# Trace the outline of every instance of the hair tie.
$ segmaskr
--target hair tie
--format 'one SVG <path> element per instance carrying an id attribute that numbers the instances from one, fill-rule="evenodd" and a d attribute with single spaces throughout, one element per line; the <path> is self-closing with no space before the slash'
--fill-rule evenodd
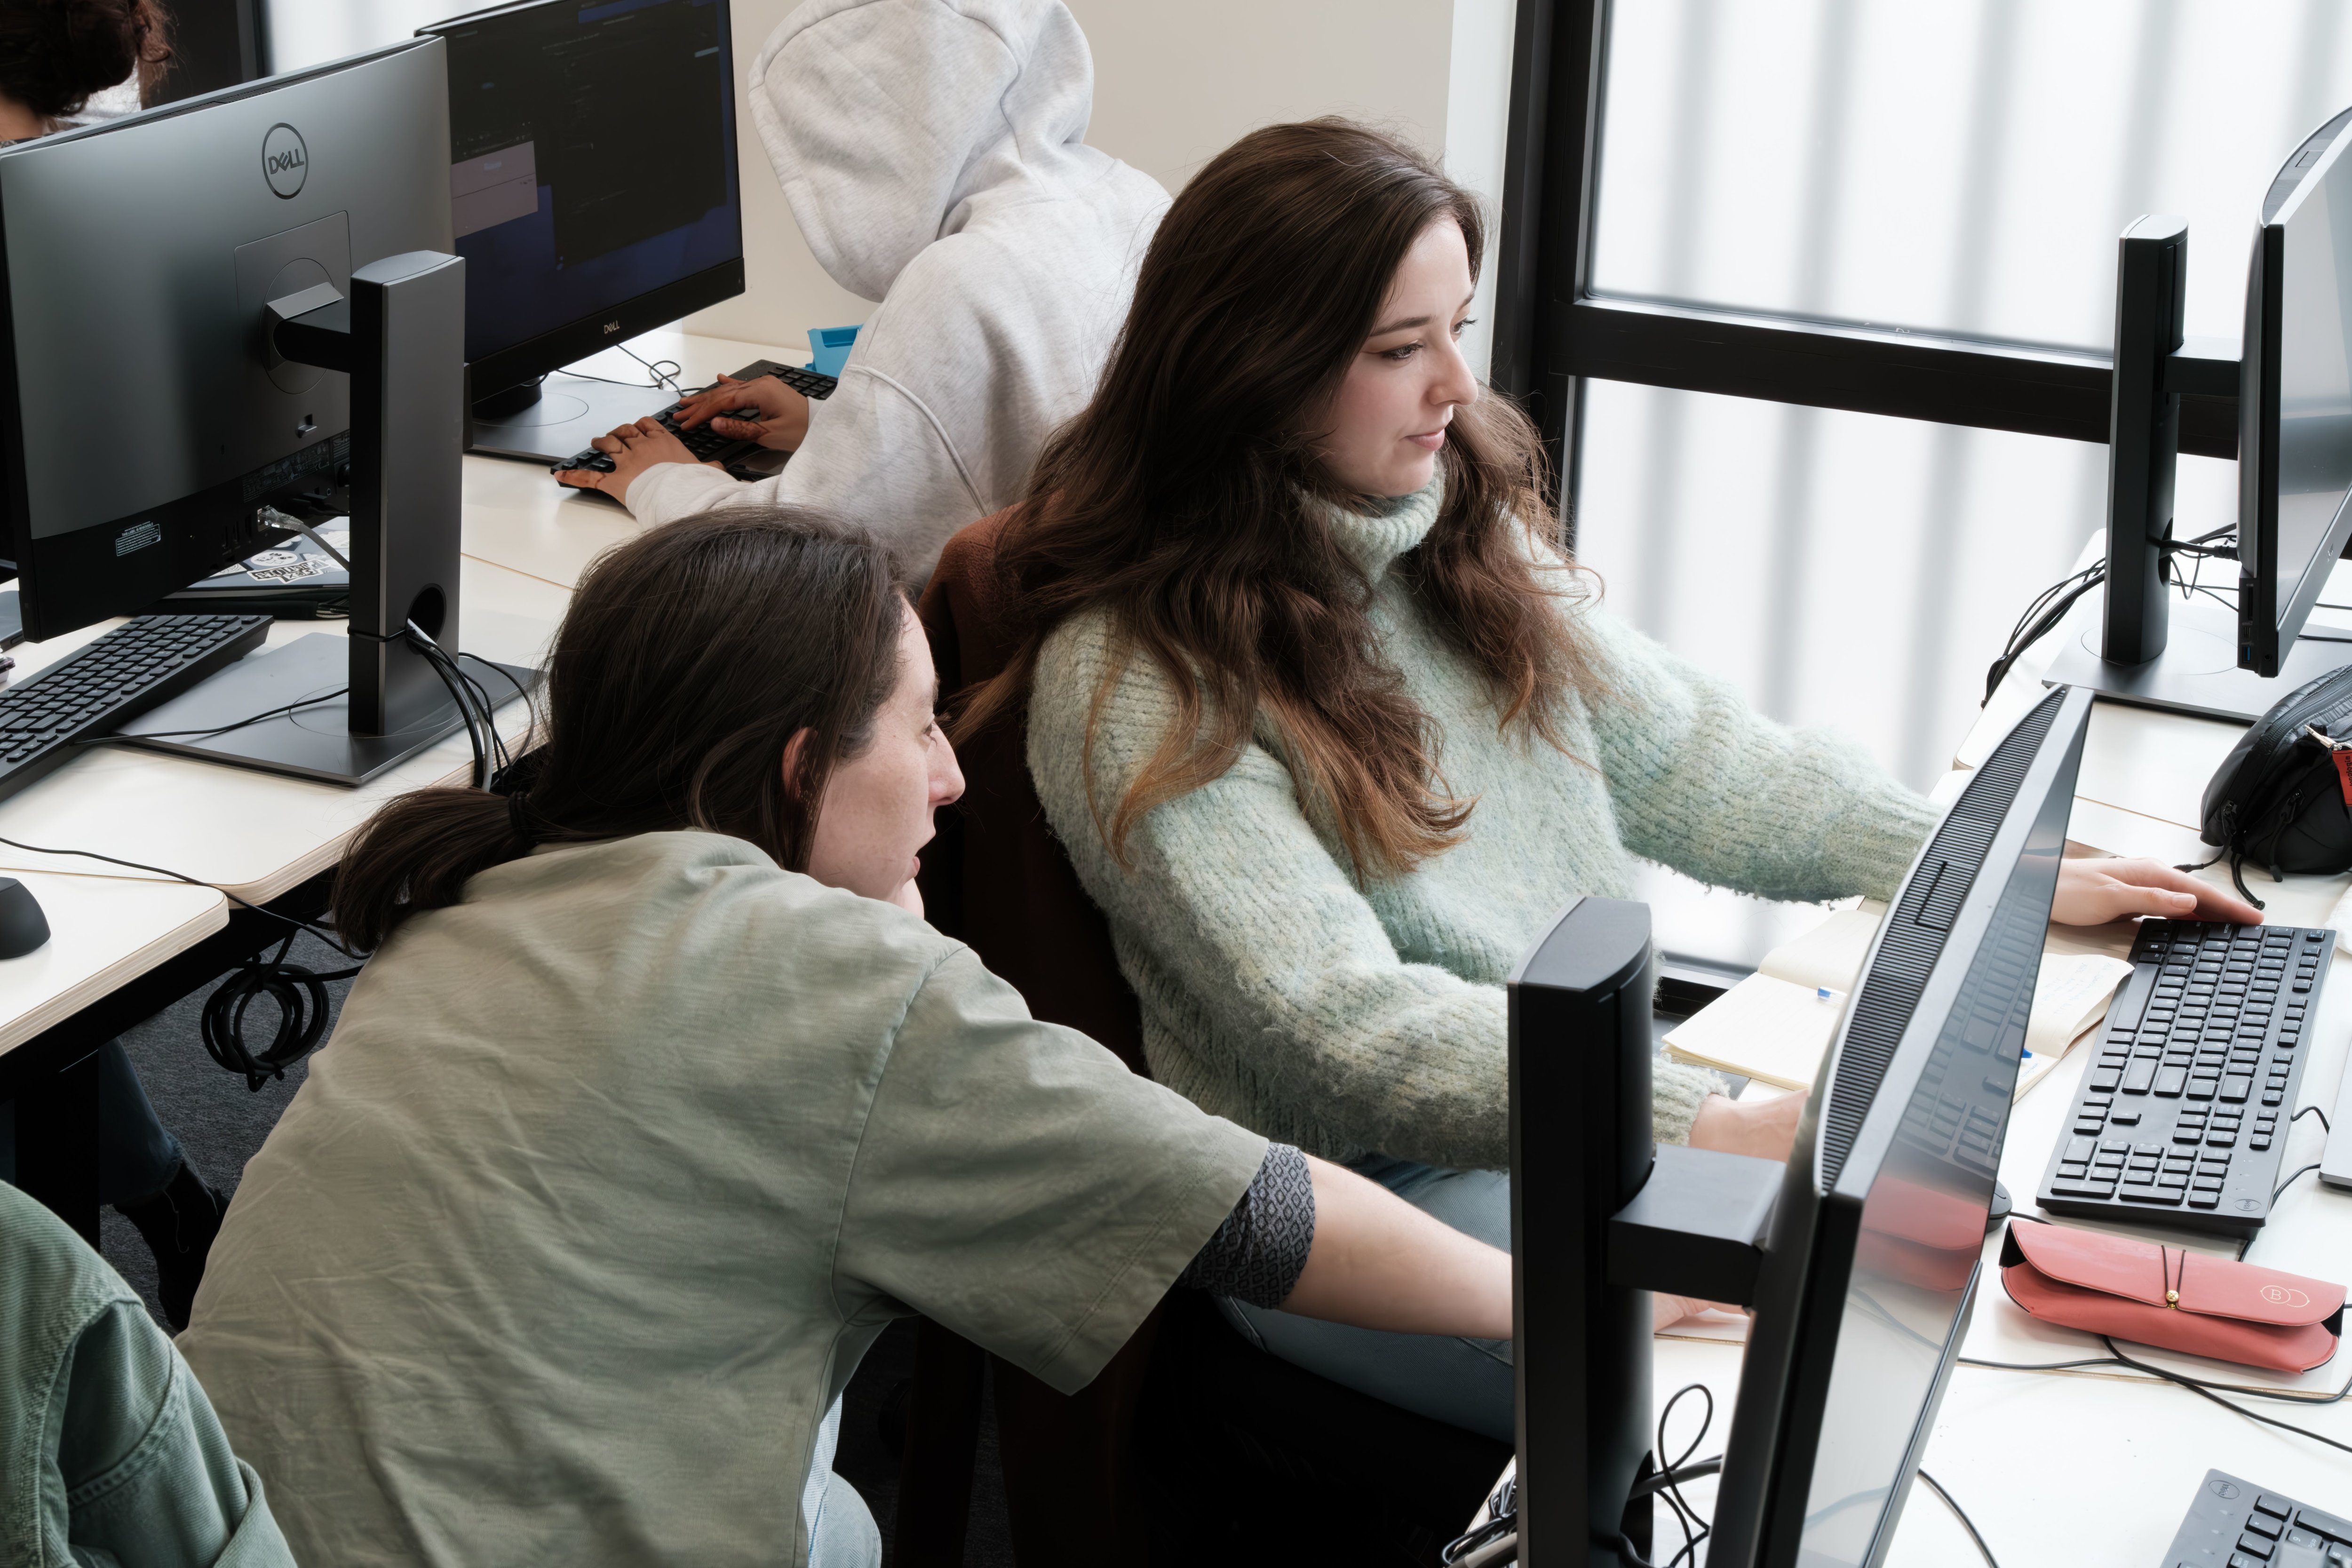
<path id="1" fill-rule="evenodd" d="M 507 795 L 507 809 L 511 831 L 516 838 L 527 844 L 536 844 L 537 838 L 528 821 L 528 791 L 516 791 Z"/>

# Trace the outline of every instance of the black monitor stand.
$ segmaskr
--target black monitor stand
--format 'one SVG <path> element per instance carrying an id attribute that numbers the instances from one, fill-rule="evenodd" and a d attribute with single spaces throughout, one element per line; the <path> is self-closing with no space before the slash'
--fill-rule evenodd
<path id="1" fill-rule="evenodd" d="M 459 618 L 460 468 L 464 426 L 464 262 L 458 258 L 423 250 L 386 258 L 352 271 L 348 300 L 328 283 L 274 303 L 268 342 L 278 357 L 350 374 L 353 423 L 349 637 L 317 633 L 241 661 L 122 728 L 121 734 L 155 749 L 330 783 L 357 785 L 457 731 L 464 717 L 432 666 L 405 637 L 410 621 L 455 654 Z M 532 670 L 468 658 L 461 662 L 496 708 L 521 694 L 537 677 Z M 297 710 L 249 722 L 256 716 L 290 706 Z"/>
<path id="2" fill-rule="evenodd" d="M 1652 1005 L 1656 979 L 1648 907 L 1637 903 L 1586 897 L 1570 908 L 1521 966 L 1509 985 L 1509 1069 L 1519 1546 L 1521 1568 L 1618 1568 L 1620 1532 L 1648 1559 L 1653 1409 L 1651 1292 L 1660 1290 L 1738 1305 L 1753 1304 L 1766 1235 L 1786 1171 L 1780 1163 L 1654 1142 L 1652 1131 Z"/>
<path id="3" fill-rule="evenodd" d="M 2240 365 L 2234 344 L 2183 338 L 2187 245 L 2186 219 L 2147 216 L 2127 227 L 2119 243 L 2111 411 L 2107 542 L 2104 586 L 2084 596 L 2052 635 L 2061 645 L 2044 681 L 2087 688 L 2110 700 L 2239 722 L 2252 722 L 2298 686 L 2352 661 L 2352 644 L 2295 641 L 2276 677 L 2265 679 L 2240 667 L 2235 608 L 2198 595 L 2183 602 L 2173 595 L 2167 559 L 2172 531 L 2181 395 L 2237 397 Z"/>

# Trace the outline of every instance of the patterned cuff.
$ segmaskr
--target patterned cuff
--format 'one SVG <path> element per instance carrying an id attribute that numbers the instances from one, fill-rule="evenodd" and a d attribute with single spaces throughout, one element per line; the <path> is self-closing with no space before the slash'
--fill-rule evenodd
<path id="1" fill-rule="evenodd" d="M 1267 1309 L 1276 1309 L 1289 1297 L 1303 1272 L 1314 1237 L 1316 1210 L 1311 1176 L 1305 1156 L 1294 1146 L 1270 1142 L 1255 1177 L 1219 1228 L 1181 1273 L 1175 1283 Z"/>

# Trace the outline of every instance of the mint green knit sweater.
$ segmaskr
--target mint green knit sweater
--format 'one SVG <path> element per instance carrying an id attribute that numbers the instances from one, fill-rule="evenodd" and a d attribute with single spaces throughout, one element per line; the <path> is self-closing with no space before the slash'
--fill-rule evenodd
<path id="1" fill-rule="evenodd" d="M 1892 892 L 1936 819 L 1935 810 L 1829 732 L 1784 729 L 1754 714 L 1735 692 L 1587 603 L 1568 606 L 1610 694 L 1567 715 L 1560 738 L 1577 761 L 1498 721 L 1484 681 L 1423 611 L 1395 566 L 1434 523 L 1442 480 L 1373 517 L 1333 510 L 1330 526 L 1375 584 L 1371 618 L 1384 655 L 1442 737 L 1441 773 L 1455 798 L 1475 799 L 1464 843 L 1405 873 L 1359 886 L 1338 843 L 1304 815 L 1269 719 L 1217 781 L 1152 810 L 1130 836 L 1127 868 L 1116 864 L 1097 830 L 1082 764 L 1090 704 L 1114 650 L 1107 613 L 1075 615 L 1045 641 L 1030 700 L 1026 756 L 1038 795 L 1084 886 L 1108 915 L 1122 970 L 1140 998 L 1144 1051 L 1156 1076 L 1207 1110 L 1274 1139 L 1340 1161 L 1371 1152 L 1455 1168 L 1500 1168 L 1507 1163 L 1505 980 L 1573 896 L 1626 896 L 1637 855 L 1712 883 L 1789 900 Z M 1163 735 L 1174 705 L 1163 674 L 1139 657 L 1102 707 L 1093 754 L 1094 795 L 1105 819 Z M 1660 1063 L 1654 1119 L 1660 1140 L 1682 1142 L 1714 1075 Z"/>

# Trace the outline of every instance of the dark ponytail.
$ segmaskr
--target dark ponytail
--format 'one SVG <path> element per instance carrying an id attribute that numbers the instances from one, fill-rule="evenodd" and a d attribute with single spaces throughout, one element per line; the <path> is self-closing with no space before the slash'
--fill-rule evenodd
<path id="1" fill-rule="evenodd" d="M 80 112 L 90 96 L 139 75 L 142 102 L 146 101 L 172 58 L 166 14 L 156 0 L 0 0 L 0 93 L 51 122 Z"/>
<path id="2" fill-rule="evenodd" d="M 557 636 L 551 668 L 543 745 L 499 781 L 506 795 L 466 788 L 430 788 L 393 800 L 362 827 L 339 868 L 332 906 L 341 934 L 355 949 L 374 949 L 408 916 L 457 902 L 472 876 L 549 842 L 570 844 L 689 826 L 748 839 L 792 870 L 806 866 L 817 806 L 832 767 L 870 743 L 874 718 L 895 687 L 907 592 L 889 551 L 867 535 L 813 511 L 785 508 L 714 512 L 656 529 L 607 552 L 589 567 Z M 803 729 L 812 732 L 786 777 L 786 743 Z"/>

